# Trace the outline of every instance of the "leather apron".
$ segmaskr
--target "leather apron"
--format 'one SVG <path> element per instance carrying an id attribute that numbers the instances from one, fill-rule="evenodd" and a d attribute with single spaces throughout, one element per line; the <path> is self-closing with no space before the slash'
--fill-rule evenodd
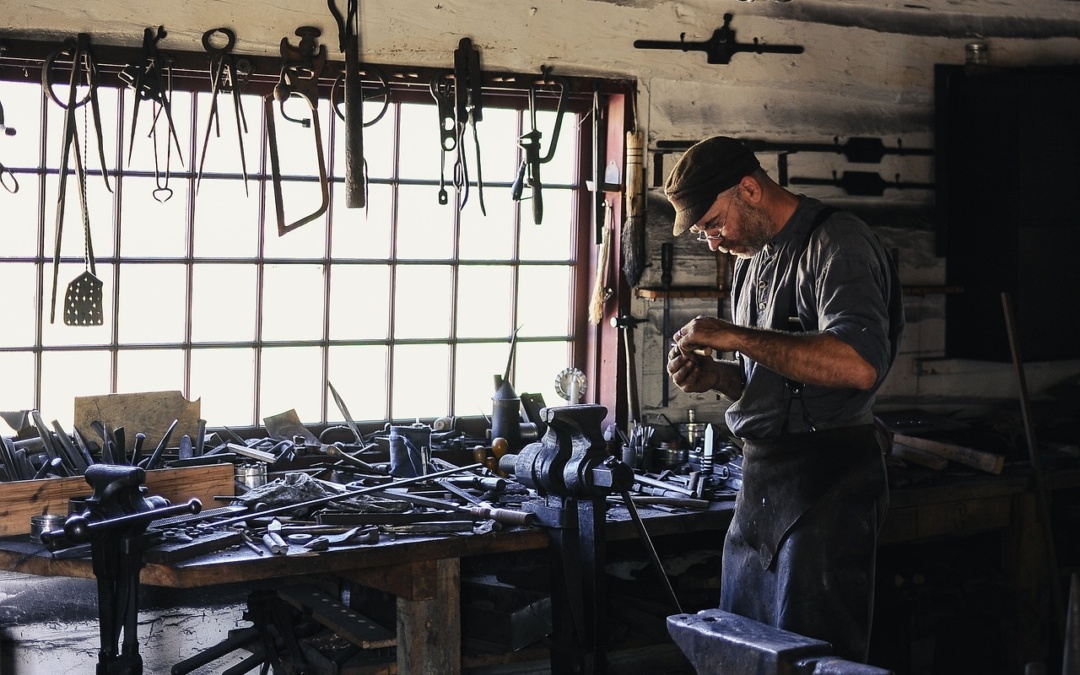
<path id="1" fill-rule="evenodd" d="M 743 450 L 743 483 L 737 498 L 734 517 L 726 537 L 723 558 L 721 608 L 787 630 L 831 642 L 836 656 L 865 662 L 870 630 L 877 532 L 887 510 L 888 492 L 884 461 L 885 435 L 872 424 L 784 436 L 766 441 L 746 441 Z"/>

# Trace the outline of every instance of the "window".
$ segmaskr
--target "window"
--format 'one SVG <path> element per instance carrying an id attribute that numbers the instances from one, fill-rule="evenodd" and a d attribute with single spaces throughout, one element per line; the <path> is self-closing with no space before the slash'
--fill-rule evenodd
<path id="1" fill-rule="evenodd" d="M 40 409 L 46 418 L 70 423 L 74 397 L 115 392 L 177 390 L 197 400 L 209 425 L 259 425 L 263 417 L 294 409 L 306 424 L 341 420 L 326 383 L 332 382 L 358 421 L 490 414 L 495 374 L 501 376 L 509 360 L 511 335 L 517 335 L 511 378 L 517 392 L 539 392 L 553 404 L 555 375 L 584 358 L 588 248 L 591 244 L 590 195 L 583 185 L 591 146 L 590 96 L 577 96 L 567 111 L 553 159 L 543 166 L 543 224 L 533 224 L 530 203 L 510 198 L 521 154 L 517 141 L 531 121 L 523 91 L 497 92 L 477 125 L 486 217 L 481 212 L 475 167 L 464 208 L 455 207 L 453 152 L 441 164 L 437 108 L 426 87 L 392 86 L 385 115 L 363 131 L 369 186 L 366 210 L 344 207 L 344 129 L 324 95 L 318 108 L 330 180 L 330 204 L 324 215 L 278 237 L 263 110 L 264 85 L 255 82 L 241 97 L 246 134 L 239 131 L 230 94 L 218 95 L 218 127 L 206 134 L 211 101 L 206 70 L 171 93 L 171 110 L 180 146 L 166 151 L 167 127 L 147 100 L 141 102 L 135 133 L 131 133 L 134 92 L 104 70 L 98 92 L 110 193 L 102 179 L 92 116 L 76 111 L 78 148 L 87 166 L 87 208 L 96 275 L 103 282 L 103 325 L 70 327 L 62 320 L 66 287 L 88 267 L 76 173 L 68 174 L 56 293 L 56 318 L 50 322 L 56 213 L 64 111 L 43 94 L 37 71 L 0 70 L 0 103 L 16 135 L 0 137 L 0 160 L 18 180 L 18 192 L 0 191 L 3 214 L 0 281 L 8 291 L 0 342 L 0 410 Z M 317 210 L 320 194 L 313 131 L 276 117 L 286 220 Z M 536 120 L 546 147 L 554 124 L 554 112 L 540 110 Z M 299 99 L 286 104 L 294 118 L 309 111 Z M 469 163 L 476 164 L 471 128 L 465 141 Z M 440 182 L 450 191 L 449 204 L 439 205 Z M 204 141 L 207 147 L 201 180 L 196 180 Z"/>

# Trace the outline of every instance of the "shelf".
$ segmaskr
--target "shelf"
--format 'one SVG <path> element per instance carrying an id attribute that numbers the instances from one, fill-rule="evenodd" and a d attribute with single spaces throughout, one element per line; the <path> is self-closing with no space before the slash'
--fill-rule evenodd
<path id="1" fill-rule="evenodd" d="M 713 287 L 699 287 L 685 286 L 687 287 L 655 288 L 642 287 L 636 289 L 636 294 L 639 298 L 651 300 L 671 298 L 676 299 L 709 298 L 723 298 L 729 296 L 729 291 L 725 289 L 720 289 Z"/>
<path id="2" fill-rule="evenodd" d="M 670 299 L 721 298 L 726 298 L 730 294 L 730 290 L 707 287 L 699 287 L 688 286 L 684 287 L 672 287 L 668 289 L 651 287 L 643 287 L 635 289 L 636 297 L 649 300 Z M 909 286 L 905 285 L 902 292 L 906 296 L 924 296 L 938 294 L 945 294 L 964 293 L 964 288 L 957 286 Z"/>

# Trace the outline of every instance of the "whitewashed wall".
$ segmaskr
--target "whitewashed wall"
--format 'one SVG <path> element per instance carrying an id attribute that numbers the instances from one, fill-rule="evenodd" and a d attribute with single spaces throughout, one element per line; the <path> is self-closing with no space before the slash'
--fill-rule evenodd
<path id="1" fill-rule="evenodd" d="M 864 135 L 909 148 L 933 148 L 933 68 L 936 63 L 963 64 L 966 44 L 981 39 L 993 65 L 1080 64 L 1080 2 L 1065 0 L 926 0 L 917 3 L 879 0 L 684 0 L 360 0 L 362 61 L 451 68 L 453 51 L 461 37 L 471 37 L 486 69 L 536 73 L 545 64 L 560 74 L 629 77 L 639 82 L 638 112 L 652 145 L 659 140 L 692 140 L 719 133 L 779 142 L 824 142 Z M 91 32 L 95 43 L 139 46 L 145 26 L 164 25 L 168 33 L 162 49 L 200 51 L 203 31 L 225 25 L 237 31 L 237 53 L 277 56 L 281 39 L 303 24 L 321 28 L 332 58 L 338 59 L 335 24 L 323 0 L 197 0 L 139 3 L 117 0 L 55 2 L 2 0 L 0 37 L 60 38 L 79 32 Z M 885 405 L 954 405 L 958 400 L 1015 399 L 1017 388 L 1010 365 L 944 362 L 944 297 L 909 297 L 910 326 L 901 359 L 881 394 Z M 880 216 L 870 221 L 897 252 L 905 285 L 944 284 L 945 261 L 934 256 L 930 190 L 889 190 L 879 199 L 850 199 L 838 188 L 802 187 L 804 193 Z M 659 302 L 635 300 L 632 313 L 650 320 L 638 334 L 638 377 L 642 409 L 680 418 L 688 407 L 700 408 L 704 418 L 723 410 L 712 397 L 672 394 L 670 409 L 660 408 L 663 344 Z M 636 39 L 706 41 L 729 12 L 738 41 L 802 45 L 806 52 L 796 55 L 737 53 L 728 65 L 709 65 L 703 52 L 635 50 Z M 833 171 L 865 170 L 911 182 L 933 182 L 933 158 L 887 156 L 880 165 L 851 165 L 842 156 L 803 153 L 790 156 L 791 176 L 829 177 Z M 679 241 L 675 283 L 708 283 L 711 263 L 696 247 Z M 1029 385 L 1034 393 L 1080 370 L 1080 364 L 1028 364 Z M 717 310 L 715 302 L 676 301 L 671 311 L 678 320 Z M 650 255 L 657 258 L 663 226 L 650 235 Z M 642 284 L 658 286 L 658 263 L 646 271 Z"/>

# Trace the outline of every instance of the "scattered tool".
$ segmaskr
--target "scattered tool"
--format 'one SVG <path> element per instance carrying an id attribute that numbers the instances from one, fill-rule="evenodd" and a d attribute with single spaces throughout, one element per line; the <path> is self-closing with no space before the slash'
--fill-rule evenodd
<path id="1" fill-rule="evenodd" d="M 318 81 L 327 61 L 325 45 L 316 46 L 316 40 L 321 34 L 320 29 L 310 26 L 301 26 L 294 32 L 300 39 L 298 47 L 291 46 L 287 38 L 282 38 L 280 47 L 282 66 L 278 83 L 274 86 L 273 96 L 264 98 L 264 106 L 279 236 L 314 220 L 326 212 L 329 205 L 329 185 L 323 149 L 320 120 L 318 112 Z M 280 164 L 274 107 L 275 100 L 279 104 L 283 119 L 313 128 L 315 148 L 318 162 L 321 203 L 314 211 L 290 223 L 285 218 Z M 285 103 L 292 97 L 302 98 L 309 106 L 310 118 L 297 119 L 285 114 Z"/>
<path id="2" fill-rule="evenodd" d="M 345 168 L 346 208 L 364 208 L 366 204 L 366 181 L 363 142 L 363 98 L 362 83 L 359 70 L 359 0 L 348 0 L 344 17 L 337 8 L 334 0 L 328 0 L 328 6 L 338 26 L 339 49 L 345 56 L 344 82 L 345 126 Z"/>
<path id="3" fill-rule="evenodd" d="M 196 179 L 196 193 L 201 183 L 211 129 L 215 130 L 215 135 L 220 136 L 218 96 L 223 91 L 231 91 L 234 108 L 240 157 L 246 195 L 248 194 L 247 167 L 243 139 L 243 134 L 247 133 L 246 119 L 241 103 L 241 89 L 251 74 L 252 68 L 249 60 L 233 57 L 232 52 L 236 42 L 236 33 L 228 28 L 215 28 L 203 33 L 202 40 L 203 47 L 210 57 L 211 101 Z M 218 34 L 225 36 L 226 42 L 222 47 L 214 46 L 213 41 Z"/>
<path id="4" fill-rule="evenodd" d="M 551 76 L 552 66 L 541 66 L 541 77 L 530 84 L 528 94 L 530 121 L 530 129 L 520 137 L 518 143 L 523 153 L 523 158 L 511 190 L 512 197 L 516 202 L 523 199 L 523 192 L 526 185 L 530 188 L 534 223 L 542 224 L 543 208 L 541 189 L 540 166 L 551 161 L 556 149 L 566 105 L 566 98 L 569 86 L 565 78 Z M 558 94 L 554 124 L 549 145 L 546 154 L 541 155 L 540 147 L 542 134 L 537 127 L 537 96 L 542 91 L 550 91 L 554 89 Z"/>
<path id="5" fill-rule="evenodd" d="M 50 323 L 55 321 L 56 296 L 60 258 L 69 161 L 73 149 L 85 240 L 85 254 L 86 270 L 69 285 L 65 298 L 65 325 L 103 325 L 102 296 L 103 284 L 96 276 L 86 192 L 86 170 L 80 148 L 75 113 L 82 106 L 86 127 L 87 103 L 93 119 L 103 177 L 107 190 L 112 191 L 107 175 L 100 110 L 97 95 L 99 75 L 97 65 L 90 47 L 90 34 L 80 33 L 75 40 L 66 40 L 62 46 L 46 57 L 42 67 L 42 83 L 44 91 L 55 103 L 65 109 L 63 140 L 58 177 L 58 183 L 53 276 Z M 56 95 L 54 72 L 59 63 L 69 61 L 71 69 L 66 103 Z M 86 93 L 80 98 L 80 87 L 86 87 Z"/>
<path id="6" fill-rule="evenodd" d="M 668 50 L 677 49 L 685 52 L 692 51 L 702 51 L 707 53 L 707 63 L 725 65 L 729 63 L 734 54 L 739 52 L 795 54 L 802 54 L 805 48 L 795 45 L 770 45 L 759 42 L 756 37 L 752 43 L 740 43 L 736 41 L 735 31 L 729 27 L 734 15 L 729 13 L 724 15 L 723 27 L 715 30 L 710 38 L 703 42 L 685 42 L 685 33 L 681 34 L 680 41 L 637 40 L 633 43 L 636 49 L 661 49 Z"/>

